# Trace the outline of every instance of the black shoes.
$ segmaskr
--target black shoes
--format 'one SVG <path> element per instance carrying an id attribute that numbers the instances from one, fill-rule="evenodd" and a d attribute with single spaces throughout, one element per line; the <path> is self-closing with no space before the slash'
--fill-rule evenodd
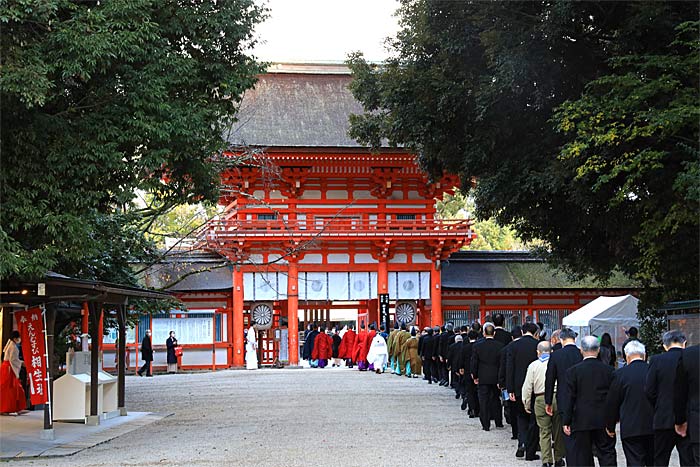
<path id="1" fill-rule="evenodd" d="M 525 447 L 523 446 L 518 446 L 515 456 L 518 458 L 521 458 L 525 456 Z"/>
<path id="2" fill-rule="evenodd" d="M 549 463 L 544 463 L 543 462 L 542 467 L 553 467 L 553 464 Z"/>
<path id="3" fill-rule="evenodd" d="M 498 422 L 495 426 L 498 428 L 502 428 L 504 427 L 503 423 L 498 424 Z"/>
<path id="4" fill-rule="evenodd" d="M 467 400 L 466 398 L 462 400 L 461 407 L 460 405 L 461 410 L 466 410 L 467 406 Z M 471 410 L 470 413 L 471 415 Z"/>
<path id="5" fill-rule="evenodd" d="M 564 459 L 559 459 L 561 460 L 555 461 L 556 462 L 552 465 L 555 467 L 565 467 L 566 464 L 565 463 Z"/>
<path id="6" fill-rule="evenodd" d="M 456 393 L 455 395 L 455 399 L 459 399 L 461 397 L 459 393 Z"/>
<path id="7" fill-rule="evenodd" d="M 530 461 L 539 460 L 540 458 L 540 456 L 536 454 L 535 455 L 531 457 L 529 456 L 525 458 L 526 461 Z"/>

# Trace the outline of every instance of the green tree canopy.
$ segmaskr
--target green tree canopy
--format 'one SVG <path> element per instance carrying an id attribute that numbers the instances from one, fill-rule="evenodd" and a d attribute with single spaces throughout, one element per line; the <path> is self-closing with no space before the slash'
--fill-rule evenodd
<path id="1" fill-rule="evenodd" d="M 54 0 L 7 0 L 0 7 L 2 63 L 0 77 L 2 136 L 0 186 L 0 276 L 37 276 L 50 269 L 78 277 L 128 281 L 128 263 L 150 250 L 144 232 L 152 217 L 177 205 L 217 199 L 218 170 L 212 160 L 227 146 L 221 135 L 234 117 L 243 92 L 252 86 L 263 68 L 248 52 L 255 41 L 252 30 L 267 14 L 253 0 L 199 1 L 128 0 L 94 1 Z M 152 205 L 136 208 L 132 203 L 136 189 L 150 194 Z"/>
<path id="2" fill-rule="evenodd" d="M 494 218 L 474 221 L 472 228 L 478 236 L 470 242 L 472 243 L 462 248 L 468 250 L 528 250 L 532 245 L 527 245 L 519 238 L 514 230 L 509 226 L 502 226 L 498 225 Z M 472 214 L 475 210 L 475 204 L 473 199 L 465 195 L 460 191 L 456 191 L 454 195 L 446 194 L 442 200 L 437 202 L 437 213 L 440 218 L 445 219 L 470 219 Z"/>
<path id="3" fill-rule="evenodd" d="M 698 7 L 693 2 L 459 2 L 435 0 L 402 0 L 399 12 L 401 30 L 391 42 L 394 55 L 382 66 L 368 64 L 359 53 L 348 59 L 354 78 L 351 89 L 366 111 L 351 118 L 351 136 L 376 148 L 383 137 L 416 153 L 423 166 L 434 175 L 446 170 L 460 174 L 463 181 L 478 180 L 474 195 L 479 219 L 496 218 L 501 225 L 512 225 L 524 242 L 540 238 L 549 248 L 550 258 L 577 275 L 594 274 L 604 278 L 617 269 L 634 278 L 665 287 L 668 296 L 683 298 L 699 294 L 698 108 L 700 104 L 698 53 Z"/>

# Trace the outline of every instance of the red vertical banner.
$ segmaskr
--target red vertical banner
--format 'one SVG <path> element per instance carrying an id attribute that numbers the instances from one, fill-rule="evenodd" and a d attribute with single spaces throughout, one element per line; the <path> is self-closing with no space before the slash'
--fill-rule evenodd
<path id="1" fill-rule="evenodd" d="M 21 338 L 22 352 L 29 380 L 31 403 L 37 405 L 46 403 L 48 399 L 47 381 L 46 354 L 42 310 L 38 307 L 22 311 L 15 312 L 15 317 Z"/>

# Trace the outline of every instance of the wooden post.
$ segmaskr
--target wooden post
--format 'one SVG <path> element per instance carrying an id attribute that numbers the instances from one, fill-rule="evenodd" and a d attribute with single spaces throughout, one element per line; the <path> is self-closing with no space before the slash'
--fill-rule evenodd
<path id="1" fill-rule="evenodd" d="M 233 367 L 243 367 L 245 359 L 243 335 L 244 331 L 243 326 L 244 291 L 243 274 L 239 265 L 234 265 L 233 278 L 233 342 L 234 344 Z"/>
<path id="2" fill-rule="evenodd" d="M 298 265 L 296 261 L 289 261 L 288 266 L 287 300 L 288 316 L 288 349 L 289 365 L 294 366 L 298 365 L 299 361 L 298 324 Z"/>
<path id="3" fill-rule="evenodd" d="M 100 315 L 98 334 L 97 338 L 98 340 L 98 348 L 101 352 L 103 349 L 104 325 L 104 309 L 102 309 Z M 102 370 L 102 368 L 99 369 Z"/>
<path id="4" fill-rule="evenodd" d="M 48 403 L 44 405 L 44 425 L 45 435 L 42 436 L 42 439 L 53 439 L 53 422 L 52 418 L 53 410 L 53 380 L 56 372 L 54 354 L 54 333 L 56 313 L 55 304 L 48 304 L 45 308 L 46 344 L 46 350 L 48 358 L 47 365 L 47 371 Z"/>
<path id="5" fill-rule="evenodd" d="M 91 370 L 90 393 L 90 414 L 87 425 L 99 425 L 98 402 L 98 383 L 99 361 L 99 339 L 97 335 L 99 331 L 99 324 L 102 316 L 102 304 L 92 302 L 89 304 L 90 316 L 91 352 Z"/>
<path id="6" fill-rule="evenodd" d="M 118 398 L 118 407 L 121 416 L 127 416 L 127 411 L 125 405 L 125 384 L 126 356 L 126 305 L 118 305 L 116 310 L 117 314 L 118 328 L 118 346 L 117 350 L 118 354 L 118 380 L 117 384 Z"/>

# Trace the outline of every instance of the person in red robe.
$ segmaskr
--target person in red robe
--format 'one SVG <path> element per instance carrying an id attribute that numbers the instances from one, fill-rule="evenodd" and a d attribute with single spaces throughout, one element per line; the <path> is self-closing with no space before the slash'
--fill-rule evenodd
<path id="1" fill-rule="evenodd" d="M 371 346 L 373 340 L 377 333 L 376 331 L 376 327 L 375 323 L 371 323 L 369 327 L 369 331 L 365 334 L 365 342 L 363 348 L 364 353 L 363 356 L 363 360 L 368 370 L 373 371 L 375 366 L 367 362 L 367 355 Z"/>
<path id="2" fill-rule="evenodd" d="M 339 357 L 345 360 L 346 365 L 350 368 L 353 368 L 354 360 L 354 354 L 355 344 L 357 339 L 357 335 L 354 330 L 354 326 L 350 325 L 343 335 L 339 349 Z"/>
<path id="3" fill-rule="evenodd" d="M 5 414 L 21 414 L 25 413 L 26 403 L 26 397 L 19 378 L 20 370 L 24 363 L 19 356 L 20 351 L 18 346 L 21 341 L 20 333 L 16 330 L 11 332 L 11 336 L 3 350 L 4 354 L 2 365 L 0 367 L 0 413 Z"/>
<path id="4" fill-rule="evenodd" d="M 365 329 L 364 321 L 360 325 L 360 331 L 358 332 L 353 353 L 353 360 L 357 363 L 359 371 L 367 371 L 367 363 L 365 359 L 368 350 L 365 346 L 367 333 Z"/>
<path id="5" fill-rule="evenodd" d="M 324 368 L 327 364 L 332 355 L 332 339 L 325 331 L 325 327 L 321 326 L 318 334 L 315 338 L 314 345 L 312 352 L 312 359 L 318 361 L 318 368 Z"/>

